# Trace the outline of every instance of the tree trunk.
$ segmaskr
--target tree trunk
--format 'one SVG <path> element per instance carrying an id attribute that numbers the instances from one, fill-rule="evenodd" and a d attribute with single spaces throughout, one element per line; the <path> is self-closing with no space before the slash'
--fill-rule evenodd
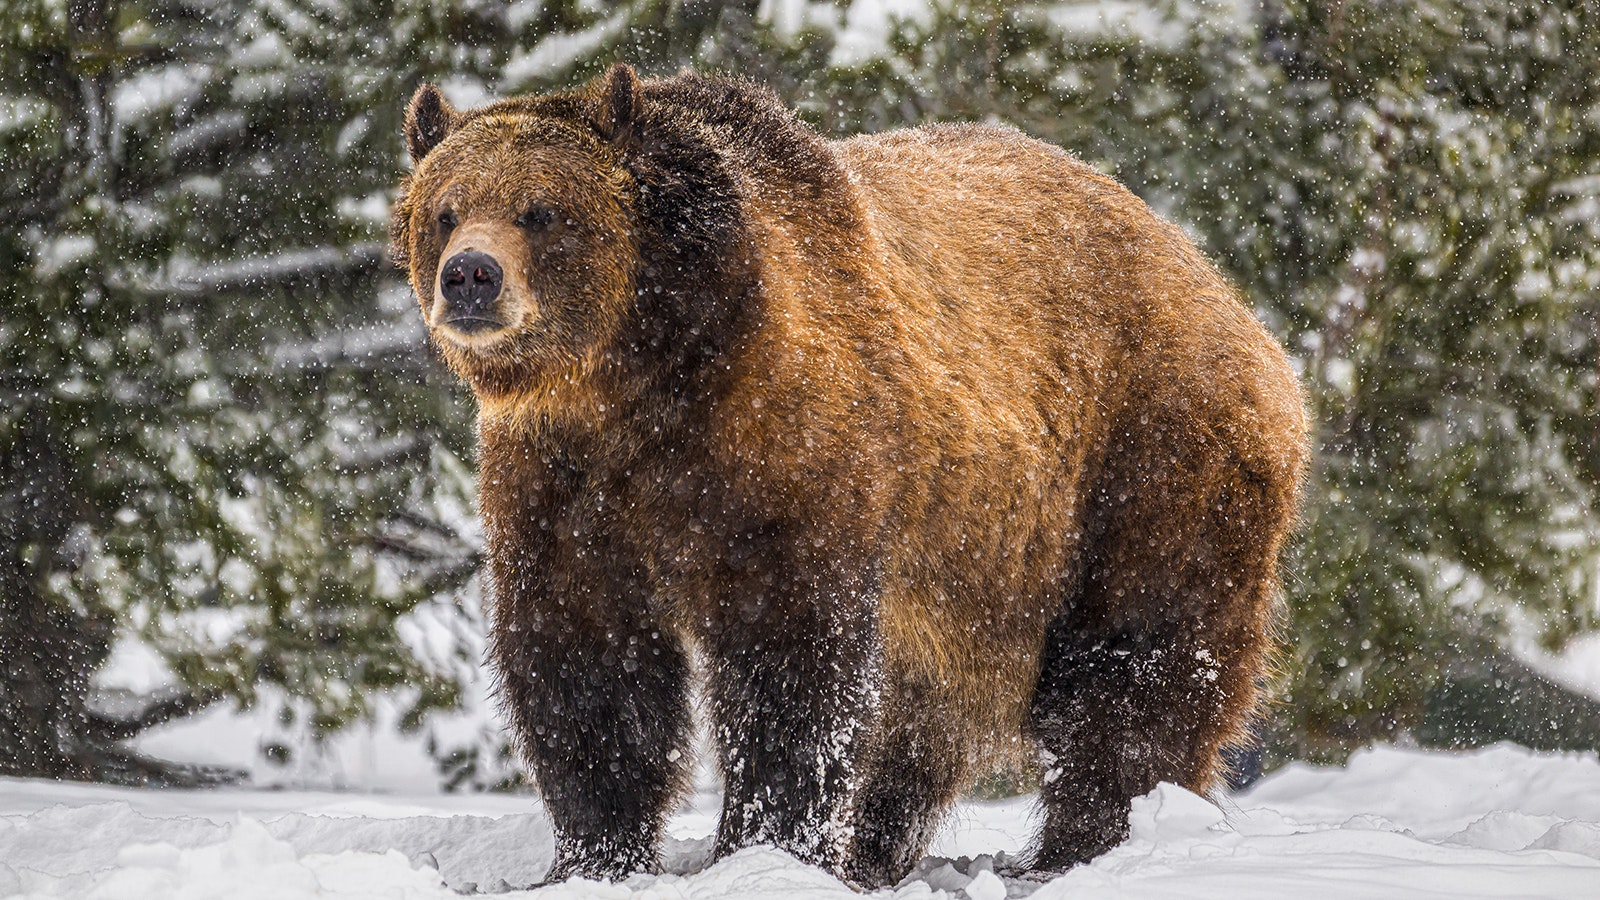
<path id="1" fill-rule="evenodd" d="M 86 704 L 91 675 L 107 657 L 112 636 L 112 615 L 98 604 L 70 603 L 49 589 L 52 574 L 68 574 L 73 565 L 68 544 L 74 518 L 76 476 L 46 414 L 37 407 L 23 414 L 7 444 L 0 452 L 0 620 L 0 773 L 60 778 L 88 778 L 77 737 L 88 730 L 89 716 Z"/>

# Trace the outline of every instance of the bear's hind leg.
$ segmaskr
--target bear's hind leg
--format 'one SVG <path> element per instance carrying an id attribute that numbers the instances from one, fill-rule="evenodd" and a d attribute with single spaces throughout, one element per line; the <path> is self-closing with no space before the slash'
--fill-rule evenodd
<path id="1" fill-rule="evenodd" d="M 1165 780 L 1204 791 L 1217 769 L 1217 747 L 1232 728 L 1211 652 L 1167 628 L 1129 630 L 1107 637 L 1074 633 L 1069 624 L 1057 623 L 1047 640 L 1047 652 L 1031 712 L 1033 733 L 1041 754 L 1041 802 L 1045 817 L 1031 859 L 1033 869 L 1056 872 L 1090 860 L 1126 839 L 1131 801 Z"/>
<path id="2" fill-rule="evenodd" d="M 1158 406 L 1140 409 L 1149 416 L 1111 448 L 1087 513 L 1082 571 L 1047 633 L 1029 719 L 1043 761 L 1040 798 L 1046 814 L 1032 860 L 1037 868 L 1057 871 L 1092 858 L 1126 838 L 1131 800 L 1166 780 L 1200 793 L 1211 788 L 1222 771 L 1221 748 L 1247 737 L 1272 649 L 1272 611 L 1277 592 L 1277 555 L 1293 519 L 1302 449 L 1296 442 L 1273 448 L 1268 439 L 1285 431 L 1262 414 L 1246 425 L 1197 421 L 1187 401 L 1170 417 Z"/>
<path id="3" fill-rule="evenodd" d="M 965 748 L 949 734 L 951 728 L 918 715 L 915 701 L 895 700 L 888 708 L 903 711 L 885 716 L 888 731 L 880 737 L 871 769 L 856 797 L 852 841 L 844 874 L 858 885 L 869 888 L 895 885 L 922 859 L 948 808 L 965 782 L 970 768 Z"/>

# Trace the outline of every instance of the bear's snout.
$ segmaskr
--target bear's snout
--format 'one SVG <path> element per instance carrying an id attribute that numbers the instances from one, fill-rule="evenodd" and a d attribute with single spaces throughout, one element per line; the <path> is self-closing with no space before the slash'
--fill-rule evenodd
<path id="1" fill-rule="evenodd" d="M 447 261 L 440 271 L 440 293 L 446 304 L 440 323 L 461 332 L 472 333 L 505 327 L 506 323 L 496 314 L 496 303 L 504 281 L 503 270 L 493 256 L 480 251 L 470 250 L 456 254 Z"/>

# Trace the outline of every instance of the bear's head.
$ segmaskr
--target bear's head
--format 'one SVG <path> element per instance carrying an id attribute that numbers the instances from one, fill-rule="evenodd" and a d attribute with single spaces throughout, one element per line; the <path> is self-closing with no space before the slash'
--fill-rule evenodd
<path id="1" fill-rule="evenodd" d="M 668 414 L 710 391 L 725 354 L 758 319 L 767 263 L 758 249 L 765 207 L 751 201 L 753 185 L 770 183 L 768 193 L 801 204 L 841 203 L 849 185 L 822 141 L 769 91 L 753 83 L 686 73 L 643 81 L 621 63 L 582 87 L 544 95 L 510 98 L 476 109 L 457 112 L 433 86 L 420 86 L 409 104 L 404 132 L 413 165 L 392 210 L 391 254 L 409 275 L 433 341 L 450 367 L 474 389 L 481 406 L 592 420 L 593 412 L 626 408 Z"/>
<path id="2" fill-rule="evenodd" d="M 583 382 L 602 364 L 633 304 L 640 251 L 635 179 L 624 162 L 640 100 L 633 70 L 621 65 L 581 90 L 564 94 L 511 100 L 460 113 L 431 84 L 419 87 L 406 110 L 405 137 L 414 167 L 392 212 L 391 255 L 406 268 L 430 333 L 448 365 L 485 400 Z"/>

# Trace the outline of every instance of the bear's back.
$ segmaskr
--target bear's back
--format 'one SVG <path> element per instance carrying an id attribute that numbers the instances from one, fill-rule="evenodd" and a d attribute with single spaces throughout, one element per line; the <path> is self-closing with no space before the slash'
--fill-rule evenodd
<path id="1" fill-rule="evenodd" d="M 1059 149 L 1007 127 L 979 125 L 933 125 L 838 141 L 830 145 L 859 190 L 879 239 L 912 278 L 946 299 L 994 297 L 1002 301 L 1030 292 L 1056 307 L 1053 314 L 1120 331 L 1145 329 L 1172 313 L 1192 327 L 1195 316 L 1251 319 L 1224 280 L 1177 228 L 1153 214 L 1141 200 L 1116 182 Z"/>
<path id="2" fill-rule="evenodd" d="M 1280 346 L 1243 303 L 1237 292 L 1178 228 L 1155 214 L 1129 190 L 1058 148 L 1008 127 L 965 124 L 925 126 L 829 143 L 860 196 L 875 238 L 888 258 L 893 306 L 950 351 L 986 346 L 994 357 L 1011 363 L 981 367 L 1003 392 L 1017 388 L 1017 370 L 1042 371 L 1091 395 L 1111 419 L 1088 431 L 1117 427 L 1115 409 L 1135 409 L 1146 420 L 1165 412 L 1183 419 L 1226 417 L 1208 424 L 1234 433 L 1233 451 L 1266 468 L 1285 465 L 1276 448 L 1301 445 L 1282 436 L 1303 427 L 1303 407 L 1294 375 Z M 1056 397 L 1077 414 L 1055 430 L 1071 434 L 1091 412 L 1079 397 Z M 1254 441 L 1247 431 L 1272 432 Z M 1207 394 L 1224 402 L 1205 405 Z"/>

